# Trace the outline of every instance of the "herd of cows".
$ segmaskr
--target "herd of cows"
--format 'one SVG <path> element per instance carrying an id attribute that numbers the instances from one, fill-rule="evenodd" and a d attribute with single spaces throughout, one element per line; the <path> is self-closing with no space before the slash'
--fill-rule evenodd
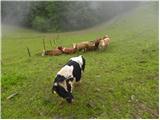
<path id="1" fill-rule="evenodd" d="M 77 82 L 79 83 L 81 79 L 82 73 L 84 72 L 86 63 L 86 59 L 82 55 L 78 55 L 80 56 L 70 58 L 68 62 L 60 69 L 56 75 L 54 80 L 53 83 L 52 89 L 52 93 L 58 94 L 61 98 L 65 99 L 68 103 L 72 103 L 74 99 L 72 92 L 73 90 L 73 85 Z M 45 51 L 41 54 L 44 56 L 45 55 L 49 55 L 53 56 L 63 54 L 61 53 L 68 54 L 72 54 L 76 52 L 76 51 L 80 51 L 83 50 L 84 52 L 87 51 L 91 51 L 99 49 L 105 49 L 109 45 L 110 39 L 107 34 L 102 38 L 100 38 L 93 41 L 89 41 L 78 43 L 74 43 L 72 48 L 65 48 L 61 46 L 59 46 L 55 49 L 53 50 Z"/>
<path id="2" fill-rule="evenodd" d="M 75 43 L 71 46 L 73 47 L 68 48 L 60 46 L 59 46 L 56 48 L 52 50 L 43 50 L 42 55 L 43 56 L 47 55 L 52 56 L 57 56 L 63 54 L 73 54 L 77 52 L 78 51 L 82 51 L 84 52 L 89 51 L 93 51 L 99 49 L 104 49 L 108 47 L 110 40 L 109 36 L 107 35 L 104 36 L 104 37 L 96 39 L 96 40 L 91 41 L 87 41 L 79 43 Z"/>

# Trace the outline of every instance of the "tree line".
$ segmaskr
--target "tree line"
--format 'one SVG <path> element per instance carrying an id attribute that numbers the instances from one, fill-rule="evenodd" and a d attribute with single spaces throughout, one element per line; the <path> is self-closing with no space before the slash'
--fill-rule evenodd
<path id="1" fill-rule="evenodd" d="M 77 30 L 87 28 L 103 22 L 108 20 L 131 9 L 136 7 L 139 3 L 140 2 L 107 2 L 81 1 L 77 2 L 73 1 L 40 1 L 36 2 L 32 1 L 2 1 L 1 3 L 2 23 L 9 24 L 15 24 L 34 29 L 39 31 L 46 32 L 53 32 L 66 31 Z"/>

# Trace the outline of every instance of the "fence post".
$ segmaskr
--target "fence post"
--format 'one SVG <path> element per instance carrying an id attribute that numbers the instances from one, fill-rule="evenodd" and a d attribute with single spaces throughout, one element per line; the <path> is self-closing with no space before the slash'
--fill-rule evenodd
<path id="1" fill-rule="evenodd" d="M 51 40 L 49 40 L 50 42 L 51 47 L 53 47 L 52 44 Z"/>
<path id="2" fill-rule="evenodd" d="M 26 47 L 28 52 L 29 57 L 31 57 L 31 55 L 30 51 L 28 47 Z"/>
<path id="3" fill-rule="evenodd" d="M 46 49 L 45 44 L 45 40 L 43 38 L 43 45 L 45 51 Z"/>

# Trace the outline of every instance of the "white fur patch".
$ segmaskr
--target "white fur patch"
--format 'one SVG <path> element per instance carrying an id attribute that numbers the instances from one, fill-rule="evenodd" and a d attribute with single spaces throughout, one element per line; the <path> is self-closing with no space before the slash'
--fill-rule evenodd
<path id="1" fill-rule="evenodd" d="M 57 86 L 57 83 L 55 81 L 54 86 Z"/>
<path id="2" fill-rule="evenodd" d="M 64 76 L 66 78 L 72 78 L 73 76 L 72 72 L 73 74 L 73 66 L 71 66 L 65 65 L 57 74 Z"/>
<path id="3" fill-rule="evenodd" d="M 68 91 L 67 88 L 67 86 L 66 81 L 62 81 L 64 82 L 60 82 L 59 85 L 65 89 L 67 91 Z"/>
<path id="4" fill-rule="evenodd" d="M 81 55 L 77 57 L 72 57 L 70 60 L 77 62 L 80 66 L 82 68 L 83 61 L 82 60 L 82 55 Z"/>
<path id="5" fill-rule="evenodd" d="M 72 84 L 71 80 L 70 82 L 69 80 L 69 84 Z"/>

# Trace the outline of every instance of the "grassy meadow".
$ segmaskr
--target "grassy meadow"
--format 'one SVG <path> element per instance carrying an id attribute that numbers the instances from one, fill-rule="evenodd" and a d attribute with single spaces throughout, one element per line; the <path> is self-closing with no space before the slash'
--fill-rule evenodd
<path id="1" fill-rule="evenodd" d="M 116 17 L 106 23 L 84 30 L 62 33 L 58 33 L 59 37 L 53 45 L 54 49 L 57 45 L 70 46 L 74 43 L 89 40 L 93 40 L 106 34 L 110 35 L 111 41 L 109 46 L 105 51 L 81 52 L 72 55 L 48 56 L 43 57 L 38 54 L 43 50 L 42 38 L 45 38 L 46 46 L 47 49 L 51 49 L 50 40 L 56 39 L 57 34 L 51 33 L 42 33 L 27 29 L 6 25 L 2 25 L 2 55 L 1 68 L 2 72 L 1 83 L 1 103 L 2 113 L 1 111 L 2 118 L 52 118 L 111 118 L 158 118 L 159 116 L 158 112 L 159 106 L 158 77 L 159 73 L 158 68 L 158 8 L 158 2 L 151 2 L 149 3 L 138 7 L 122 15 Z M 51 92 L 52 83 L 56 74 L 64 64 L 68 61 L 70 57 L 76 56 L 82 54 L 86 59 L 86 68 L 82 78 L 82 83 L 74 88 L 73 93 L 75 99 L 73 104 L 69 104 L 66 102 L 61 103 L 61 99 Z M 18 93 L 16 96 L 9 100 L 6 98 L 13 93 Z M 28 56 L 26 47 L 29 47 L 31 53 L 31 57 Z"/>

